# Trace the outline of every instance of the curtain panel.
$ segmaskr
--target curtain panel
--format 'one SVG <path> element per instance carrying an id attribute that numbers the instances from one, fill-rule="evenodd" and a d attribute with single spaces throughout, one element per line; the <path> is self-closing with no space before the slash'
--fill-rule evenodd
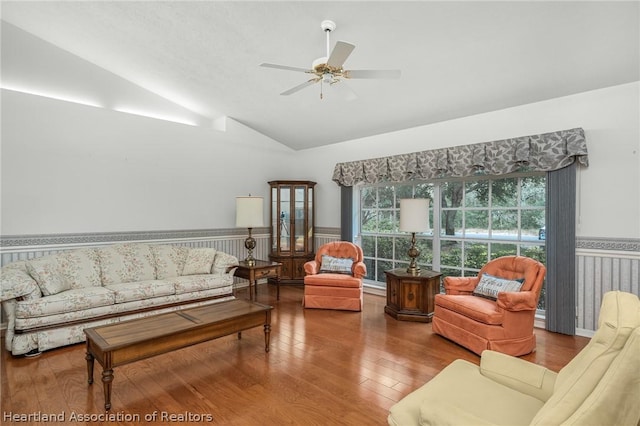
<path id="1" fill-rule="evenodd" d="M 499 175 L 522 171 L 551 171 L 563 168 L 577 161 L 584 166 L 588 166 L 588 157 L 585 137 L 582 127 L 541 134 L 481 143 L 430 150 L 379 158 L 340 163 L 335 166 L 332 179 L 340 186 L 350 187 L 360 183 L 401 182 L 414 179 L 429 179 L 451 177 L 463 177 L 477 175 Z"/>

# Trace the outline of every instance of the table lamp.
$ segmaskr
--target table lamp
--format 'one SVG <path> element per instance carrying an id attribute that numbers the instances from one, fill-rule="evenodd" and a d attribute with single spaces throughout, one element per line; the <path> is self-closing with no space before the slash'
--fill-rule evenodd
<path id="1" fill-rule="evenodd" d="M 421 270 L 417 265 L 416 259 L 420 253 L 416 246 L 416 233 L 421 233 L 429 231 L 429 199 L 400 199 L 400 231 L 405 232 L 410 232 L 412 235 L 411 246 L 408 251 L 408 255 L 411 260 L 407 272 L 413 275 L 417 275 Z"/>
<path id="2" fill-rule="evenodd" d="M 263 197 L 253 197 L 251 195 L 236 197 L 236 227 L 243 227 L 248 228 L 248 236 L 244 243 L 245 247 L 248 251 L 248 254 L 245 260 L 249 266 L 255 266 L 255 260 L 253 256 L 253 251 L 256 246 L 256 241 L 252 236 L 252 228 L 264 226 L 263 217 Z"/>

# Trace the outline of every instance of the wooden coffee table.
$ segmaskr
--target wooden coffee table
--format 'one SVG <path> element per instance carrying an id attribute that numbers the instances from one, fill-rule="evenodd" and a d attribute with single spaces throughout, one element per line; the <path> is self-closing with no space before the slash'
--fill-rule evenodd
<path id="1" fill-rule="evenodd" d="M 271 312 L 274 307 L 244 300 L 234 300 L 121 322 L 114 324 L 85 329 L 86 339 L 86 356 L 89 384 L 93 384 L 93 369 L 96 358 L 103 368 L 102 377 L 105 399 L 105 410 L 111 409 L 111 387 L 114 376 L 113 368 L 121 365 L 168 352 L 235 333 L 241 338 L 241 331 L 263 325 L 265 336 L 265 351 L 269 352 Z"/>

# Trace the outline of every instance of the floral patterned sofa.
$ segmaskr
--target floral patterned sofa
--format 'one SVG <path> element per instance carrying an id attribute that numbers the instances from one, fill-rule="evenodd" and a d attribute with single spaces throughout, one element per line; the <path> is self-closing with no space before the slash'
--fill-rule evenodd
<path id="1" fill-rule="evenodd" d="M 237 257 L 209 248 L 192 248 L 174 245 L 155 245 L 132 243 L 93 248 L 74 249 L 29 260 L 10 263 L 0 270 L 2 308 L 7 321 L 5 346 L 13 355 L 36 354 L 42 351 L 83 341 L 85 328 L 161 313 L 183 308 L 220 302 L 233 299 L 233 275 L 238 264 Z"/>

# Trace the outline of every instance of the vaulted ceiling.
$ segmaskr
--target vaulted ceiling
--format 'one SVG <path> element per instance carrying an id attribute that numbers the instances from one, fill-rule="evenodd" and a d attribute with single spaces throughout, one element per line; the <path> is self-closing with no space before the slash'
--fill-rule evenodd
<path id="1" fill-rule="evenodd" d="M 495 110 L 640 80 L 639 2 L 514 1 L 510 2 L 456 1 L 343 1 L 267 1 L 17 2 L 2 1 L 2 19 L 30 33 L 213 121 L 226 115 L 296 150 L 325 145 Z M 357 46 L 345 62 L 345 69 L 401 69 L 400 80 L 346 80 L 332 86 L 317 83 L 287 97 L 279 94 L 311 78 L 308 73 L 259 67 L 263 61 L 308 69 L 316 58 L 326 55 L 326 36 L 319 24 L 328 18 L 338 25 L 331 35 L 331 47 L 340 39 Z M 354 100 L 344 96 L 346 86 L 357 96 Z"/>

